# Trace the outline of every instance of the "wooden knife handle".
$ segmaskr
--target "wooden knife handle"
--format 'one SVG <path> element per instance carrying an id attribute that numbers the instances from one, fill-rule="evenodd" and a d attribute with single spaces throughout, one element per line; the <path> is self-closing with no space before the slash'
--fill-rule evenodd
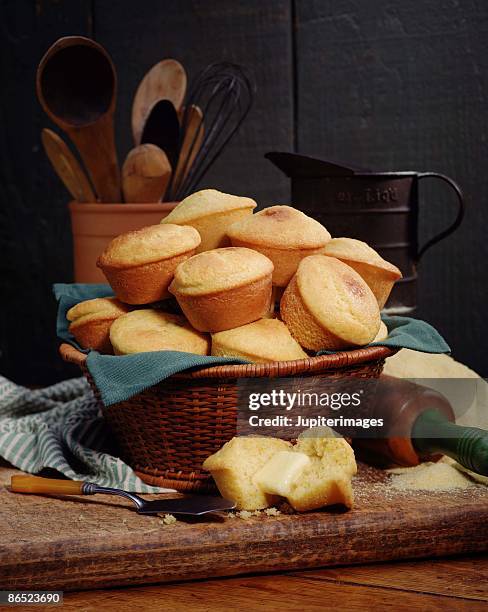
<path id="1" fill-rule="evenodd" d="M 27 475 L 15 475 L 11 477 L 11 484 L 10 488 L 12 492 L 27 493 L 78 495 L 83 494 L 82 489 L 85 482 L 79 481 L 55 479 L 51 479 Z"/>

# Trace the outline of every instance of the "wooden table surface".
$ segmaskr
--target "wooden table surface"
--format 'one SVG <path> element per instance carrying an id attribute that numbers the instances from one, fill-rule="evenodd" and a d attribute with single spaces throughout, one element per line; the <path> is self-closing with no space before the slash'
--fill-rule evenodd
<path id="1" fill-rule="evenodd" d="M 451 611 L 488 609 L 488 555 L 457 558 L 344 567 L 263 575 L 128 588 L 66 593 L 62 610 L 109 611 L 138 611 L 169 610 L 173 611 L 296 610 L 304 612 L 318 610 L 392 610 L 396 612 L 406 610 L 410 612 L 436 610 Z M 20 609 L 39 611 L 39 606 Z"/>
<path id="2" fill-rule="evenodd" d="M 311 610 L 378 610 L 391 609 L 395 611 L 438 610 L 488 610 L 488 554 L 474 555 L 415 561 L 403 561 L 285 572 L 153 585 L 85 591 L 65 592 L 62 610 L 111 611 L 124 612 L 125 610 L 150 612 L 154 610 L 228 611 L 237 610 L 297 610 L 304 612 Z M 27 606 L 19 609 L 37 612 L 42 608 Z M 6 467 L 6 463 L 0 462 L 0 467 Z M 53 611 L 56 607 L 44 608 Z"/>

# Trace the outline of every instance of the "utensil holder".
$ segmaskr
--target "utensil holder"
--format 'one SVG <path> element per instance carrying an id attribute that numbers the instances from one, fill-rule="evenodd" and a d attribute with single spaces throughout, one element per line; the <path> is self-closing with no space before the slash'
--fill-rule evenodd
<path id="1" fill-rule="evenodd" d="M 74 272 L 74 281 L 78 283 L 107 283 L 106 279 L 102 272 L 96 265 L 97 258 L 113 238 L 126 232 L 157 224 L 173 210 L 177 202 L 138 204 L 129 204 L 87 203 L 70 202 L 69 207 L 71 219 L 73 242 Z"/>

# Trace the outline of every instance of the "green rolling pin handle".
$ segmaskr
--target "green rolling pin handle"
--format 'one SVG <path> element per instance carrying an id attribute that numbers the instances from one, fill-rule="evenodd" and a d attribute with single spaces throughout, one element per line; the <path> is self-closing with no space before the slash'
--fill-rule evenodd
<path id="1" fill-rule="evenodd" d="M 430 454 L 441 453 L 449 456 L 468 469 L 480 475 L 488 476 L 488 431 L 477 428 L 457 425 L 447 420 L 443 414 L 434 410 L 426 410 L 416 420 L 412 429 L 412 442 L 416 450 L 421 454 Z"/>

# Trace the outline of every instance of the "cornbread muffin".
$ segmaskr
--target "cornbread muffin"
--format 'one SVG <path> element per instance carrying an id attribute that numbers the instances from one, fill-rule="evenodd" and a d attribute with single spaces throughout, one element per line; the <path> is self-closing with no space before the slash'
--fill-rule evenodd
<path id="1" fill-rule="evenodd" d="M 66 315 L 67 319 L 71 322 L 69 326 L 69 331 L 75 338 L 82 348 L 96 350 L 102 353 L 112 353 L 112 348 L 109 337 L 109 333 L 112 323 L 119 317 L 127 313 L 130 309 L 115 298 L 96 298 L 81 302 L 69 309 Z"/>
<path id="2" fill-rule="evenodd" d="M 184 317 L 150 309 L 136 310 L 120 317 L 110 329 L 110 339 L 116 355 L 124 355 L 142 352 L 148 352 L 168 350 L 207 355 L 209 351 L 210 345 L 208 337 L 194 330 L 187 322 Z"/>
<path id="3" fill-rule="evenodd" d="M 256 202 L 250 198 L 226 194 L 213 189 L 206 189 L 190 195 L 179 203 L 171 213 L 160 222 L 172 224 L 192 226 L 198 231 L 201 237 L 201 243 L 197 249 L 197 253 L 221 247 L 230 246 L 230 241 L 227 236 L 227 230 L 229 226 L 244 219 L 252 214 L 252 210 L 257 206 Z"/>
<path id="4" fill-rule="evenodd" d="M 292 449 L 292 445 L 288 442 L 276 438 L 247 436 L 249 437 L 236 437 L 229 441 L 218 451 L 206 459 L 203 464 L 203 468 L 210 471 L 222 496 L 236 503 L 238 510 L 253 510 L 266 508 L 272 506 L 279 498 L 275 495 L 265 494 L 253 481 L 253 477 L 276 452 Z"/>
<path id="5" fill-rule="evenodd" d="M 291 335 L 285 324 L 277 319 L 262 319 L 234 329 L 219 332 L 212 335 L 212 343 L 211 354 L 217 356 L 238 357 L 252 362 L 263 363 L 273 361 L 283 361 L 307 358 L 307 355 Z"/>
<path id="6" fill-rule="evenodd" d="M 386 326 L 383 321 L 381 321 L 379 330 L 372 342 L 379 342 L 385 340 L 388 336 L 388 330 Z"/>
<path id="7" fill-rule="evenodd" d="M 178 266 L 169 290 L 176 298 L 181 308 L 193 327 L 201 331 L 216 332 L 238 327 L 264 317 L 270 309 L 273 264 L 267 257 L 250 249 L 229 247 L 204 252 L 192 257 Z"/>
<path id="8" fill-rule="evenodd" d="M 286 287 L 303 258 L 321 252 L 331 237 L 329 233 L 320 223 L 294 208 L 289 206 L 271 206 L 229 227 L 228 234 L 233 246 L 240 246 L 252 248 L 267 256 L 274 263 L 273 284 L 280 287 Z"/>
<path id="9" fill-rule="evenodd" d="M 349 508 L 353 507 L 354 499 L 351 482 L 352 476 L 356 474 L 357 467 L 353 450 L 346 440 L 341 437 L 336 437 L 332 431 L 325 428 L 313 428 L 301 434 L 293 450 L 308 456 L 310 460 L 304 467 L 300 475 L 292 482 L 286 497 L 291 506 L 296 510 L 300 512 L 317 509 L 328 505 L 341 504 Z"/>
<path id="10" fill-rule="evenodd" d="M 339 259 L 353 268 L 361 275 L 373 292 L 378 302 L 380 309 L 383 308 L 392 290 L 394 283 L 402 277 L 400 270 L 395 266 L 382 258 L 377 252 L 364 242 L 355 239 L 347 238 L 334 238 L 326 246 L 324 250 L 324 254 Z"/>
<path id="11" fill-rule="evenodd" d="M 98 259 L 97 266 L 101 268 L 116 295 L 120 300 L 129 304 L 146 304 L 170 297 L 167 290 L 173 278 L 175 269 L 179 264 L 193 255 L 200 242 L 200 236 L 194 228 L 168 224 L 151 226 L 123 234 L 113 239 Z"/>
<path id="12" fill-rule="evenodd" d="M 323 255 L 313 255 L 302 260 L 294 277 L 284 292 L 280 305 L 282 318 L 293 336 L 304 348 L 316 351 L 324 349 L 335 350 L 368 344 L 374 339 L 380 328 L 380 313 L 377 301 L 370 288 L 357 272 L 347 265 L 337 259 Z"/>

